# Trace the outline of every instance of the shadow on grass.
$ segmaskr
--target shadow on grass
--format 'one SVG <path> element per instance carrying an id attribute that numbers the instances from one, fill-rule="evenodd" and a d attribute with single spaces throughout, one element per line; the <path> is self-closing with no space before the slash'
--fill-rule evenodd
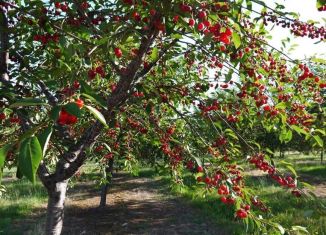
<path id="1" fill-rule="evenodd" d="M 316 178 L 326 180 L 326 165 L 320 165 L 318 166 L 303 166 L 299 171 L 299 173 L 305 174 L 314 177 L 318 177 Z"/>
<path id="2" fill-rule="evenodd" d="M 34 185 L 25 179 L 20 180 L 13 180 L 2 183 L 6 188 L 6 192 L 3 198 L 0 198 L 0 234 L 21 234 L 28 229 L 34 224 L 44 207 L 44 203 L 46 202 L 47 195 L 45 190 L 42 185 L 38 182 Z M 16 222 L 23 219 L 24 220 L 18 228 L 16 226 Z"/>
<path id="3" fill-rule="evenodd" d="M 136 180 L 128 174 L 122 173 L 116 174 L 114 181 L 113 188 L 109 190 L 108 197 L 111 195 L 119 198 L 119 192 L 129 192 L 137 195 L 139 191 L 141 195 L 154 192 L 159 198 L 144 199 L 138 197 L 120 201 L 119 199 L 105 208 L 101 209 L 87 207 L 82 203 L 69 206 L 66 211 L 65 224 L 63 234 L 71 235 L 78 234 L 95 234 L 197 234 L 214 234 L 218 235 L 229 234 L 237 234 L 229 231 L 235 231 L 230 225 L 230 219 L 224 224 L 227 228 L 219 225 L 219 221 L 212 217 L 208 211 L 210 207 L 219 208 L 215 200 L 207 201 L 207 207 L 196 200 L 186 200 L 182 197 L 171 196 L 170 181 L 166 178 L 155 178 L 155 171 L 148 170 L 140 172 L 140 177 L 147 179 L 142 180 Z M 94 201 L 91 196 L 87 196 L 88 200 Z M 220 219 L 226 216 L 220 213 Z M 93 194 L 94 198 L 98 197 L 98 194 Z M 151 175 L 153 179 L 148 179 Z"/>

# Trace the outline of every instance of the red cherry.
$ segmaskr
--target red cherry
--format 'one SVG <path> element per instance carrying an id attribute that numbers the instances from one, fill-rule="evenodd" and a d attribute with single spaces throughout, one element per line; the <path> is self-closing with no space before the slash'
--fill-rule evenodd
<path id="1" fill-rule="evenodd" d="M 205 182 L 206 184 L 210 184 L 211 183 L 211 179 L 209 177 L 205 177 Z"/>
<path id="2" fill-rule="evenodd" d="M 121 58 L 122 56 L 122 52 L 120 48 L 116 48 L 115 47 L 114 52 L 117 58 Z"/>
<path id="3" fill-rule="evenodd" d="M 6 117 L 5 113 L 0 113 L 0 120 L 5 120 L 6 118 Z"/>
<path id="4" fill-rule="evenodd" d="M 103 150 L 104 148 L 104 146 L 102 145 L 100 145 L 95 148 L 95 152 L 99 152 Z"/>
<path id="5" fill-rule="evenodd" d="M 224 52 L 225 50 L 226 52 L 226 48 L 225 45 L 221 45 L 220 47 L 220 51 Z"/>
<path id="6" fill-rule="evenodd" d="M 202 166 L 198 166 L 197 168 L 197 172 L 203 172 L 203 167 Z"/>
<path id="7" fill-rule="evenodd" d="M 69 114 L 63 109 L 62 109 L 59 115 L 58 122 L 57 120 L 58 124 L 63 125 L 65 125 L 67 122 L 68 116 Z"/>
<path id="8" fill-rule="evenodd" d="M 264 111 L 268 112 L 266 111 L 271 111 L 271 107 L 269 105 L 265 105 L 267 106 L 264 106 L 263 110 L 264 108 Z"/>
<path id="9" fill-rule="evenodd" d="M 204 23 L 199 23 L 197 28 L 198 28 L 199 31 L 202 31 L 205 27 Z"/>
<path id="10" fill-rule="evenodd" d="M 222 203 L 227 204 L 228 200 L 225 196 L 222 196 L 221 198 L 221 202 L 224 202 Z"/>
<path id="11" fill-rule="evenodd" d="M 132 15 L 132 17 L 133 17 L 135 21 L 140 21 L 141 19 L 141 17 L 139 13 L 138 12 L 134 12 Z"/>
<path id="12" fill-rule="evenodd" d="M 206 27 L 210 27 L 211 23 L 209 22 L 211 21 L 205 20 L 203 22 Z"/>
<path id="13" fill-rule="evenodd" d="M 75 89 L 79 89 L 80 88 L 80 84 L 76 79 L 73 84 L 73 86 Z"/>
<path id="14" fill-rule="evenodd" d="M 9 119 L 10 123 L 20 123 L 20 119 L 15 117 L 12 117 Z"/>
<path id="15" fill-rule="evenodd" d="M 151 16 L 154 16 L 156 14 L 156 10 L 155 9 L 151 9 L 150 12 L 149 12 Z"/>
<path id="16" fill-rule="evenodd" d="M 195 20 L 191 18 L 190 20 L 189 18 L 188 24 L 191 28 L 192 27 L 195 25 Z"/>
<path id="17" fill-rule="evenodd" d="M 94 79 L 95 78 L 97 73 L 96 72 L 94 69 L 92 69 L 88 71 L 88 76 L 90 80 Z"/>
<path id="18" fill-rule="evenodd" d="M 77 99 L 75 102 L 77 106 L 81 109 L 84 105 L 84 101 L 80 99 Z"/>
<path id="19" fill-rule="evenodd" d="M 236 214 L 238 218 L 244 219 L 248 217 L 248 215 L 247 211 L 244 210 L 244 209 L 241 209 L 237 210 Z"/>
<path id="20" fill-rule="evenodd" d="M 231 205 L 235 204 L 235 198 L 231 197 L 229 198 L 227 198 L 227 204 Z"/>
<path id="21" fill-rule="evenodd" d="M 57 122 L 59 123 L 57 124 L 64 125 L 68 125 L 75 124 L 78 120 L 79 119 L 75 116 L 70 114 L 63 109 L 61 111 Z"/>
<path id="22" fill-rule="evenodd" d="M 201 10 L 198 14 L 198 18 L 201 19 L 206 18 L 207 15 L 206 12 L 202 11 Z"/>
<path id="23" fill-rule="evenodd" d="M 64 4 L 61 4 L 60 8 L 63 12 L 67 12 L 68 10 L 68 5 Z"/>
<path id="24" fill-rule="evenodd" d="M 84 10 L 88 9 L 89 5 L 87 1 L 85 1 L 80 4 L 82 5 L 80 5 L 83 10 Z"/>
<path id="25" fill-rule="evenodd" d="M 250 210 L 250 205 L 245 205 L 244 208 L 247 212 L 248 211 Z"/>
<path id="26" fill-rule="evenodd" d="M 176 23 L 178 22 L 179 18 L 179 16 L 177 15 L 173 17 L 173 22 Z"/>

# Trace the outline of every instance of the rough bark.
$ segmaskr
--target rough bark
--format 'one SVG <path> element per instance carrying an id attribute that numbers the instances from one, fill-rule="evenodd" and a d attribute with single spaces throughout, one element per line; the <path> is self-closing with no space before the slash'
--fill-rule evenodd
<path id="1" fill-rule="evenodd" d="M 0 74 L 1 82 L 8 82 L 9 78 L 8 74 L 9 54 L 9 45 L 8 26 L 8 21 L 6 13 L 4 8 L 0 6 Z"/>
<path id="2" fill-rule="evenodd" d="M 63 227 L 64 211 L 64 206 L 66 194 L 67 186 L 67 181 L 62 181 L 64 182 L 58 182 L 52 185 L 53 186 L 48 189 L 48 204 L 47 208 L 46 227 L 45 229 L 46 235 L 60 235 Z"/>
<path id="3" fill-rule="evenodd" d="M 114 159 L 110 159 L 108 162 L 107 166 L 105 167 L 104 174 L 105 179 L 106 177 L 106 182 L 101 188 L 100 203 L 99 207 L 102 208 L 104 208 L 106 205 L 106 200 L 107 194 L 109 187 L 109 186 L 111 182 L 113 171 L 113 167 Z"/>

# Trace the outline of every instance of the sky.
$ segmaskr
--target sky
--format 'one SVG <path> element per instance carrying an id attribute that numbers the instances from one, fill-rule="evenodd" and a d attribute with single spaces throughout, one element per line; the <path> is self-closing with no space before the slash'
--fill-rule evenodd
<path id="1" fill-rule="evenodd" d="M 284 5 L 285 9 L 282 11 L 294 12 L 300 14 L 300 20 L 303 21 L 311 20 L 318 21 L 321 23 L 320 25 L 325 27 L 325 22 L 322 18 L 326 19 L 326 12 L 319 12 L 316 7 L 316 0 L 271 0 L 267 1 L 264 1 L 268 6 L 273 7 L 275 2 Z M 316 55 L 316 57 L 322 58 L 326 58 L 326 43 L 322 42 L 318 44 L 313 44 L 318 41 L 307 38 L 295 38 L 292 36 L 290 36 L 291 41 L 290 45 L 293 44 L 297 44 L 296 48 L 288 54 L 291 58 L 298 59 L 302 59 Z M 275 47 L 279 49 L 282 47 L 281 40 L 289 36 L 290 34 L 288 29 L 284 29 L 281 27 L 275 26 L 270 32 L 273 38 L 270 40 L 270 44 Z"/>

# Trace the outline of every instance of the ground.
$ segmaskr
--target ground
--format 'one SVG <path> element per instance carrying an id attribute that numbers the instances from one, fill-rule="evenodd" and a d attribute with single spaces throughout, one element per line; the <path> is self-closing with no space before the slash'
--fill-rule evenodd
<path id="1" fill-rule="evenodd" d="M 63 235 L 85 234 L 89 235 L 112 234 L 163 234 L 229 234 L 217 226 L 213 220 L 205 216 L 199 216 L 201 211 L 182 199 L 171 195 L 168 188 L 157 179 L 140 177 L 136 178 L 124 173 L 118 173 L 113 180 L 113 186 L 109 191 L 107 198 L 107 207 L 103 209 L 98 209 L 99 201 L 99 193 L 92 184 L 78 184 L 72 189 L 68 191 L 68 197 L 66 203 L 66 209 L 64 226 L 63 231 Z M 38 209 L 30 218 L 11 225 L 18 231 L 34 223 L 34 229 L 23 233 L 33 235 L 41 231 L 44 220 L 44 215 Z"/>
<path id="2" fill-rule="evenodd" d="M 133 178 L 125 174 L 117 174 L 113 181 L 113 185 L 107 197 L 108 206 L 104 210 L 97 209 L 99 202 L 98 192 L 95 191 L 88 194 L 89 189 L 85 189 L 85 193 L 81 191 L 77 194 L 70 195 L 67 204 L 67 210 L 63 234 L 156 234 L 227 234 L 215 225 L 213 221 L 207 218 L 198 217 L 198 210 L 179 198 L 171 197 L 168 191 L 165 196 L 162 189 L 162 184 L 156 180 L 148 178 Z"/>

